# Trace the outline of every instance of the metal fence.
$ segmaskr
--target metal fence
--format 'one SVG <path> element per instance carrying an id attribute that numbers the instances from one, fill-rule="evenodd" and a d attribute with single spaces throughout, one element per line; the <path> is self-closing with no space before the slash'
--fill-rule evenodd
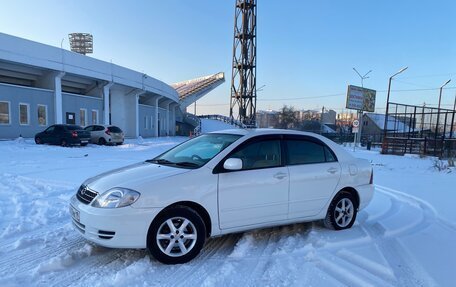
<path id="1" fill-rule="evenodd" d="M 388 102 L 389 114 L 385 117 L 387 120 L 387 128 L 382 141 L 382 153 L 389 154 L 399 154 L 410 153 L 443 157 L 454 157 L 456 153 L 456 112 L 452 110 L 421 106 L 417 106 Z"/>

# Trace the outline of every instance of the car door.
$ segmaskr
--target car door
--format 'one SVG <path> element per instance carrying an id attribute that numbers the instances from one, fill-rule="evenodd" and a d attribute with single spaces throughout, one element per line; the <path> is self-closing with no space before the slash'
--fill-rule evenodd
<path id="1" fill-rule="evenodd" d="M 260 137 L 243 144 L 232 152 L 227 158 L 240 158 L 243 163 L 242 169 L 237 171 L 229 171 L 223 170 L 223 165 L 224 159 L 220 164 L 222 169 L 218 176 L 218 193 L 219 223 L 221 229 L 233 228 L 259 224 L 283 220 L 287 219 L 288 205 L 288 170 L 283 164 L 281 146 L 281 141 L 279 137 Z"/>
<path id="2" fill-rule="evenodd" d="M 60 125 L 56 125 L 53 131 L 50 135 L 50 143 L 60 145 L 60 144 L 62 140 L 65 136 L 65 130 L 64 126 Z"/>
<path id="3" fill-rule="evenodd" d="M 51 143 L 51 138 L 55 128 L 55 126 L 54 125 L 49 127 L 41 134 L 43 144 L 44 143 Z"/>
<path id="4" fill-rule="evenodd" d="M 289 215 L 289 219 L 313 216 L 318 214 L 330 199 L 339 181 L 341 172 L 341 168 L 335 155 L 326 144 L 313 137 L 296 136 L 296 137 L 289 136 L 284 139 L 284 144 L 286 152 L 286 163 L 289 171 L 290 183 L 290 192 Z"/>
<path id="5" fill-rule="evenodd" d="M 99 126 L 101 125 L 95 127 L 93 134 L 93 138 L 95 143 L 99 143 L 98 142 L 101 137 L 104 137 L 106 128 L 103 126 Z"/>

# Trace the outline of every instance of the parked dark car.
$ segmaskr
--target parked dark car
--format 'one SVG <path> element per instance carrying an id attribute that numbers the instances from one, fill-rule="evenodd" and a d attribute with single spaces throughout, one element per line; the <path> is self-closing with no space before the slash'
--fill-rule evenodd
<path id="1" fill-rule="evenodd" d="M 84 130 L 81 126 L 76 125 L 60 124 L 49 126 L 45 131 L 35 134 L 35 143 L 38 144 L 46 144 L 44 143 L 59 145 L 63 146 L 76 145 L 86 146 L 90 140 L 90 132 Z"/>

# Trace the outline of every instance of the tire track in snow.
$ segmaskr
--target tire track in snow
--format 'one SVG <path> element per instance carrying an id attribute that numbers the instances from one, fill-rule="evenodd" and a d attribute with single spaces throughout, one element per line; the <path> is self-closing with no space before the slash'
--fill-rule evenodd
<path id="1" fill-rule="evenodd" d="M 210 274 L 212 274 L 225 262 L 225 258 L 230 254 L 239 240 L 241 240 L 242 234 L 237 233 L 224 236 L 216 239 L 221 241 L 220 243 L 205 252 L 196 258 L 197 262 L 190 261 L 191 267 L 184 270 L 182 268 L 176 272 L 177 274 L 176 278 L 170 286 L 188 286 L 192 285 L 196 286 L 200 286 L 202 281 Z"/>

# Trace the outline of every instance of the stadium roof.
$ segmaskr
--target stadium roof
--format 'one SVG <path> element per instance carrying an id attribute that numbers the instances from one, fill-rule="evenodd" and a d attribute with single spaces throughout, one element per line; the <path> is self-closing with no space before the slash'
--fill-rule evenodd
<path id="1" fill-rule="evenodd" d="M 214 89 L 225 81 L 224 73 L 221 72 L 219 73 L 202 77 L 172 84 L 170 85 L 178 92 L 179 96 L 181 109 L 183 110 L 190 105 Z"/>

